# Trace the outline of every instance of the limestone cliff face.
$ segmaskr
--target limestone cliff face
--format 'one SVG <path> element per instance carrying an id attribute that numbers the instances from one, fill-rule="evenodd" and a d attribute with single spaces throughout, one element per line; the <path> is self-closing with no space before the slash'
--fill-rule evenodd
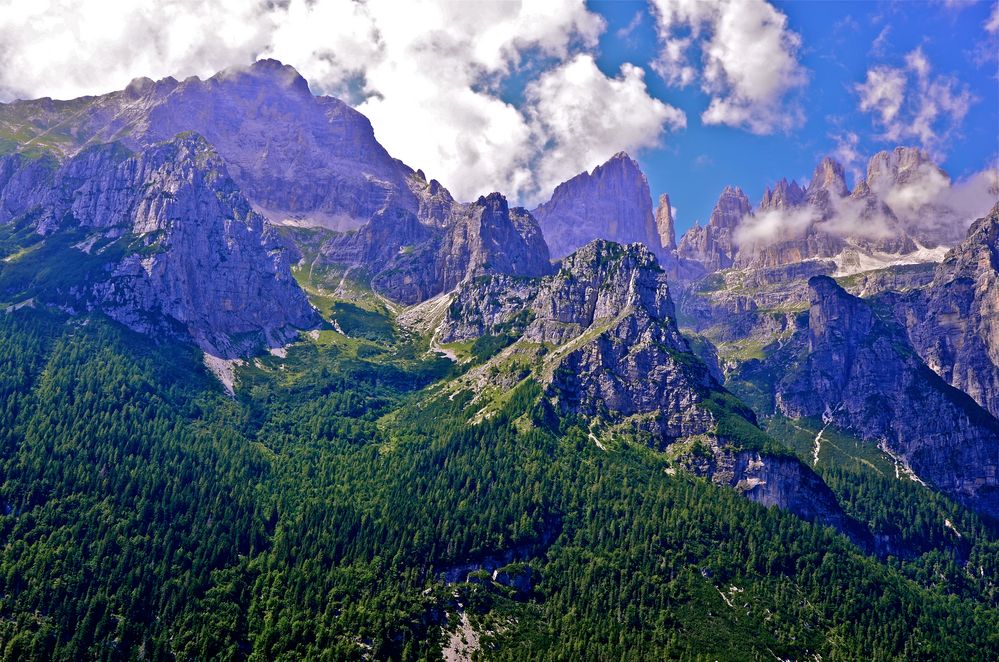
<path id="1" fill-rule="evenodd" d="M 420 203 L 425 184 L 405 165 L 391 157 L 375 139 L 369 120 L 338 99 L 312 96 L 307 83 L 294 69 L 273 60 L 263 60 L 245 68 L 226 70 L 204 81 L 192 76 L 184 81 L 136 79 L 123 91 L 69 102 L 42 100 L 0 104 L 0 125 L 18 122 L 20 117 L 30 117 L 36 130 L 58 127 L 71 131 L 71 139 L 54 145 L 65 157 L 76 153 L 86 144 L 119 141 L 131 149 L 141 149 L 189 130 L 202 134 L 224 159 L 234 180 L 256 209 L 275 222 L 290 221 L 339 229 L 357 228 L 388 203 L 431 218 L 442 213 L 438 205 Z"/>
<path id="2" fill-rule="evenodd" d="M 135 330 L 151 333 L 181 329 L 207 351 L 222 356 L 233 356 L 286 340 L 295 329 L 311 327 L 319 320 L 291 275 L 286 251 L 238 189 L 218 153 L 198 134 L 186 134 L 133 155 L 119 144 L 98 145 L 83 151 L 49 174 L 43 198 L 20 198 L 19 205 L 35 205 L 24 213 L 35 220 L 37 232 L 48 235 L 84 231 L 91 238 L 78 248 L 89 253 L 99 244 L 107 262 L 101 274 L 91 281 L 78 283 L 62 294 L 72 306 L 101 310 Z"/>
<path id="3" fill-rule="evenodd" d="M 747 236 L 739 247 L 734 262 L 739 268 L 768 268 L 810 259 L 837 259 L 841 269 L 852 273 L 864 270 L 865 262 L 871 265 L 904 259 L 915 262 L 930 259 L 919 249 L 955 244 L 964 225 L 951 209 L 926 204 L 914 212 L 915 200 L 926 192 L 940 190 L 950 185 L 950 177 L 928 158 L 926 153 L 916 148 L 898 147 L 892 151 L 875 154 L 869 161 L 866 176 L 850 191 L 845 182 L 843 166 L 827 156 L 817 165 L 806 189 L 784 179 L 765 191 L 755 216 L 766 216 L 764 225 L 782 228 L 772 236 Z"/>
<path id="4" fill-rule="evenodd" d="M 933 280 L 926 288 L 898 301 L 900 316 L 907 327 L 912 344 L 927 364 L 947 382 L 967 393 L 995 416 L 999 416 L 999 270 L 999 202 L 990 213 L 973 224 L 965 241 L 950 251 L 934 273 Z"/>
<path id="5" fill-rule="evenodd" d="M 659 237 L 659 243 L 663 251 L 668 253 L 677 249 L 675 225 L 669 196 L 661 193 L 655 215 L 656 226 Z"/>
<path id="6" fill-rule="evenodd" d="M 669 452 L 683 443 L 702 451 L 681 456 L 684 467 L 717 483 L 730 486 L 763 505 L 783 507 L 809 520 L 830 523 L 860 540 L 863 534 L 842 512 L 831 492 L 813 472 L 794 458 L 745 447 L 746 438 L 735 432 L 741 425 L 759 435 L 752 412 L 728 395 L 678 330 L 667 278 L 653 254 L 642 244 L 624 246 L 596 240 L 564 259 L 558 272 L 538 280 L 497 275 L 466 281 L 455 293 L 436 337 L 445 342 L 503 333 L 519 340 L 497 357 L 497 364 L 533 347 L 541 362 L 532 374 L 544 387 L 544 394 L 562 414 L 618 426 L 644 437 L 652 447 Z M 477 370 L 489 371 L 489 364 Z"/>
<path id="7" fill-rule="evenodd" d="M 408 304 L 420 302 L 452 289 L 465 280 L 483 274 L 506 274 L 516 276 L 539 277 L 552 271 L 548 250 L 537 221 L 523 208 L 510 208 L 505 198 L 496 192 L 468 204 L 450 202 L 448 215 L 437 227 L 424 224 L 414 214 L 398 208 L 389 208 L 379 211 L 370 222 L 355 232 L 336 235 L 322 247 L 323 260 L 327 263 L 358 267 L 373 272 L 372 285 L 377 291 L 394 300 Z"/>
<path id="8" fill-rule="evenodd" d="M 805 202 L 807 198 L 805 190 L 801 188 L 796 181 L 789 181 L 784 177 L 772 187 L 767 187 L 762 197 L 759 207 L 762 210 L 785 209 L 790 209 L 799 206 Z"/>
<path id="9" fill-rule="evenodd" d="M 767 188 L 756 214 L 767 214 L 777 217 L 795 217 L 797 221 L 783 224 L 786 228 L 776 236 L 744 243 L 739 247 L 738 254 L 734 261 L 736 266 L 743 268 L 773 268 L 814 258 L 831 258 L 842 252 L 848 246 L 842 238 L 819 229 L 815 224 L 832 216 L 834 201 L 846 195 L 847 191 L 843 176 L 843 167 L 831 159 L 825 157 L 816 168 L 807 189 L 803 189 L 794 181 L 780 180 L 773 189 Z"/>
<path id="10" fill-rule="evenodd" d="M 869 215 L 878 215 L 885 219 L 894 230 L 886 239 L 889 243 L 887 248 L 903 252 L 914 250 L 916 241 L 930 248 L 942 245 L 954 245 L 963 239 L 967 225 L 964 218 L 955 218 L 952 211 L 931 202 L 918 207 L 918 221 L 906 224 L 901 223 L 886 201 L 906 208 L 914 204 L 912 198 L 938 187 L 950 186 L 951 177 L 937 165 L 924 150 L 912 147 L 897 147 L 891 151 L 883 151 L 874 155 L 869 161 L 865 180 L 856 187 L 853 196 L 869 201 Z"/>
<path id="11" fill-rule="evenodd" d="M 656 252 L 661 251 L 662 245 L 653 212 L 651 195 L 647 180 L 636 162 L 626 154 L 619 153 L 589 173 L 584 172 L 556 187 L 551 199 L 531 211 L 539 221 L 553 257 L 560 258 L 574 251 L 594 239 L 603 239 L 621 243 L 641 242 Z"/>
<path id="12" fill-rule="evenodd" d="M 505 198 L 497 192 L 477 199 L 474 204 L 461 207 L 451 218 L 439 251 L 438 269 L 443 291 L 449 291 L 466 278 L 487 273 L 498 273 L 539 278 L 551 270 L 548 250 L 539 225 L 524 208 L 510 208 Z"/>
<path id="13" fill-rule="evenodd" d="M 866 302 L 846 293 L 832 279 L 820 276 L 809 280 L 811 297 L 807 328 L 797 333 L 788 345 L 788 352 L 798 352 L 793 358 L 785 354 L 772 357 L 773 369 L 784 372 L 776 387 L 776 403 L 781 412 L 792 417 L 824 417 L 877 444 L 925 482 L 993 518 L 999 517 L 999 423 L 964 393 L 947 384 L 928 368 L 907 342 L 905 331 L 890 320 L 881 320 Z"/>
<path id="14" fill-rule="evenodd" d="M 850 193 L 845 181 L 845 173 L 842 165 L 830 157 L 824 157 L 816 168 L 805 192 L 805 199 L 811 204 L 819 208 L 826 213 L 831 213 L 834 199 L 845 197 Z"/>
<path id="15" fill-rule="evenodd" d="M 720 196 L 706 226 L 695 226 L 682 236 L 678 251 L 680 257 L 699 262 L 710 272 L 732 267 L 737 250 L 733 234 L 743 218 L 751 213 L 751 206 L 745 193 L 740 188 L 726 187 Z"/>

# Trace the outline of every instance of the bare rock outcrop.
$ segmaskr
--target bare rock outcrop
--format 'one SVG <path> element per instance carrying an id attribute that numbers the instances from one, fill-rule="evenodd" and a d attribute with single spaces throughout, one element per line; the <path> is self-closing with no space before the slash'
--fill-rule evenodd
<path id="1" fill-rule="evenodd" d="M 847 293 L 830 278 L 821 276 L 810 279 L 811 301 L 807 328 L 800 330 L 783 351 L 769 358 L 772 369 L 783 375 L 776 384 L 776 403 L 781 412 L 792 417 L 823 417 L 876 444 L 925 483 L 948 494 L 991 518 L 999 518 L 999 422 L 963 392 L 952 387 L 926 366 L 908 342 L 905 330 L 891 319 L 881 319 L 867 303 Z"/>
<path id="2" fill-rule="evenodd" d="M 950 251 L 935 271 L 932 282 L 926 288 L 894 301 L 914 347 L 926 363 L 947 382 L 967 393 L 995 416 L 999 416 L 999 202 L 990 213 L 972 225 L 964 242 Z"/>
<path id="3" fill-rule="evenodd" d="M 623 152 L 617 154 L 591 172 L 584 172 L 557 186 L 551 198 L 531 212 L 539 221 L 553 257 L 560 258 L 578 249 L 594 239 L 602 239 L 622 243 L 641 242 L 658 254 L 662 249 L 660 234 L 653 212 L 651 195 L 646 177 L 632 158 Z"/>
<path id="4" fill-rule="evenodd" d="M 651 252 L 642 244 L 622 245 L 596 240 L 564 259 L 558 272 L 537 280 L 495 275 L 469 280 L 457 290 L 437 335 L 444 342 L 505 334 L 518 340 L 508 351 L 518 351 L 518 344 L 541 348 L 542 364 L 532 373 L 559 414 L 626 429 L 657 449 L 678 454 L 684 467 L 719 484 L 730 486 L 763 505 L 783 507 L 811 521 L 820 521 L 839 527 L 864 545 L 862 530 L 843 513 L 830 491 L 814 473 L 794 457 L 768 446 L 767 437 L 756 427 L 754 414 L 721 387 L 715 373 L 696 354 L 678 328 L 666 275 Z"/>
<path id="5" fill-rule="evenodd" d="M 217 152 L 199 134 L 187 133 L 134 154 L 116 142 L 85 149 L 27 189 L 45 194 L 16 198 L 7 187 L 8 211 L 20 205 L 22 222 L 30 219 L 36 231 L 54 242 L 64 235 L 87 236 L 75 249 L 82 260 L 89 255 L 104 266 L 59 292 L 47 292 L 49 298 L 73 309 L 98 309 L 136 330 L 149 333 L 182 332 L 215 356 L 230 357 L 287 341 L 298 329 L 312 327 L 320 320 L 291 275 L 288 252 L 242 194 Z"/>

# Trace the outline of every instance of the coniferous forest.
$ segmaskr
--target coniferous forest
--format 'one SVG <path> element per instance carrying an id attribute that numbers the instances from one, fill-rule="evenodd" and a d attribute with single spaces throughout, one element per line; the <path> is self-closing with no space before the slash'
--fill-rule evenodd
<path id="1" fill-rule="evenodd" d="M 634 443 L 604 453 L 588 442 L 586 429 L 546 408 L 529 382 L 511 393 L 499 414 L 475 426 L 464 420 L 462 398 L 433 398 L 433 384 L 459 369 L 443 358 L 427 358 L 417 340 L 395 338 L 392 346 L 323 332 L 318 340 L 248 364 L 235 398 L 226 398 L 188 345 L 150 341 L 97 316 L 74 319 L 30 310 L 0 317 L 3 548 L 0 564 L 0 639 L 4 659 L 436 659 L 459 610 L 482 631 L 482 655 L 502 660 L 820 657 L 824 659 L 988 659 L 999 650 L 996 530 L 940 495 L 842 463 L 822 473 L 853 515 L 876 530 L 896 526 L 913 551 L 884 559 L 867 555 L 835 531 L 747 501 L 732 491 L 667 469 L 662 456 Z M 535 578 L 526 590 L 494 582 L 487 571 L 448 581 L 449 571 L 485 558 Z M 943 516 L 962 533 L 958 540 L 940 526 Z"/>

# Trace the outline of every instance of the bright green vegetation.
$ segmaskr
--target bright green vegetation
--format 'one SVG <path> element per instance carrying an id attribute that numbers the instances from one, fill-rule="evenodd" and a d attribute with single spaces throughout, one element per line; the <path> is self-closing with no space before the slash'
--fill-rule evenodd
<path id="1" fill-rule="evenodd" d="M 985 579 L 998 576 L 996 535 L 962 509 L 894 478 L 883 458 L 861 473 L 819 468 L 858 519 L 876 522 L 880 512 L 914 536 L 933 530 L 919 523 L 939 506 L 968 541 L 966 567 L 956 562 L 947 528 L 927 536 L 921 556 L 884 562 L 863 554 L 835 532 L 749 502 L 734 492 L 667 469 L 667 457 L 626 441 L 600 451 L 581 422 L 559 417 L 529 378 L 508 393 L 499 414 L 470 426 L 467 393 L 438 398 L 435 384 L 456 374 L 455 364 L 426 353 L 425 341 L 396 336 L 390 341 L 345 337 L 330 330 L 288 349 L 288 357 L 265 356 L 246 364 L 235 399 L 226 398 L 189 347 L 149 341 L 98 317 L 73 319 L 25 309 L 0 317 L 0 583 L 0 656 L 4 659 L 435 659 L 445 640 L 444 615 L 454 623 L 459 600 L 483 635 L 482 659 L 536 660 L 706 658 L 961 659 L 994 657 L 999 651 L 999 611 Z M 439 576 L 454 564 L 504 553 L 534 569 L 540 579 L 526 597 L 488 580 L 448 585 Z M 712 406 L 726 412 L 742 406 L 721 396 Z M 843 454 L 860 452 L 842 440 Z"/>
<path id="2" fill-rule="evenodd" d="M 816 470 L 837 496 L 847 513 L 867 526 L 879 541 L 882 553 L 896 557 L 892 563 L 906 574 L 926 584 L 943 586 L 960 595 L 974 596 L 995 606 L 999 605 L 999 545 L 994 531 L 975 515 L 946 497 L 910 478 L 894 461 L 871 444 L 834 427 L 809 419 L 795 421 L 775 416 L 766 422 L 766 431 L 789 445 L 809 466 L 813 463 L 816 436 L 822 431 Z"/>

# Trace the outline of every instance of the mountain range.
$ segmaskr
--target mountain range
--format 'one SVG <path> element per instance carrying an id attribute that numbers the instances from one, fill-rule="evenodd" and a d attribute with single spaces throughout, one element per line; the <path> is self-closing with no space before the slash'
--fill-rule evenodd
<path id="1" fill-rule="evenodd" d="M 563 183 L 532 210 L 514 206 L 498 191 L 460 202 L 441 183 L 389 156 L 366 118 L 339 99 L 315 95 L 293 67 L 263 60 L 207 79 L 135 79 L 123 91 L 66 101 L 43 99 L 0 104 L 0 301 L 5 314 L 3 453 L 2 526 L 10 542 L 0 589 L 0 640 L 8 657 L 215 657 L 295 657 L 335 650 L 333 657 L 415 659 L 448 654 L 458 637 L 474 637 L 484 657 L 679 656 L 742 647 L 746 655 L 910 657 L 900 633 L 950 619 L 920 644 L 935 652 L 996 650 L 999 502 L 999 184 L 990 184 L 991 203 L 966 218 L 950 177 L 918 148 L 900 147 L 874 155 L 851 191 L 841 164 L 824 157 L 805 186 L 782 178 L 755 203 L 736 185 L 723 189 L 708 221 L 677 236 L 668 193 L 654 199 L 639 163 L 623 152 Z M 18 553 L 40 560 L 62 552 L 36 542 L 59 531 L 89 550 L 100 541 L 52 522 L 138 508 L 160 527 L 143 543 L 158 562 L 148 590 L 159 606 L 116 593 L 120 573 L 73 558 L 73 595 L 37 588 L 61 574 L 44 563 L 18 565 Z M 845 568 L 829 588 L 855 592 L 868 580 L 909 606 L 882 610 L 877 632 L 854 629 L 859 618 L 814 582 L 838 562 Z M 808 631 L 779 624 L 738 596 L 743 589 L 774 603 Z M 677 515 L 647 514 L 642 500 L 710 514 L 711 533 Z M 567 654 L 580 632 L 548 610 L 578 609 L 595 649 Z M 269 600 L 298 615 L 322 611 L 321 634 L 272 617 Z M 119 475 L 115 457 L 136 477 L 152 465 L 168 507 L 151 505 L 148 483 Z M 187 543 L 197 558 L 184 558 L 169 509 L 202 532 Z M 550 583 L 584 573 L 588 607 Z M 808 587 L 818 607 L 808 616 L 787 596 Z M 725 649 L 702 638 L 723 610 Z M 173 491 L 190 480 L 208 501 L 189 503 Z M 75 412 L 68 421 L 42 421 L 53 407 Z M 80 614 L 55 610 L 57 600 L 79 600 Z M 88 415 L 103 423 L 93 431 L 71 432 Z M 628 600 L 612 597 L 633 569 Z M 618 530 L 629 524 L 649 535 L 639 542 Z M 75 478 L 51 484 L 45 467 Z M 192 592 L 168 593 L 183 574 Z M 755 545 L 744 567 L 734 547 Z"/>

